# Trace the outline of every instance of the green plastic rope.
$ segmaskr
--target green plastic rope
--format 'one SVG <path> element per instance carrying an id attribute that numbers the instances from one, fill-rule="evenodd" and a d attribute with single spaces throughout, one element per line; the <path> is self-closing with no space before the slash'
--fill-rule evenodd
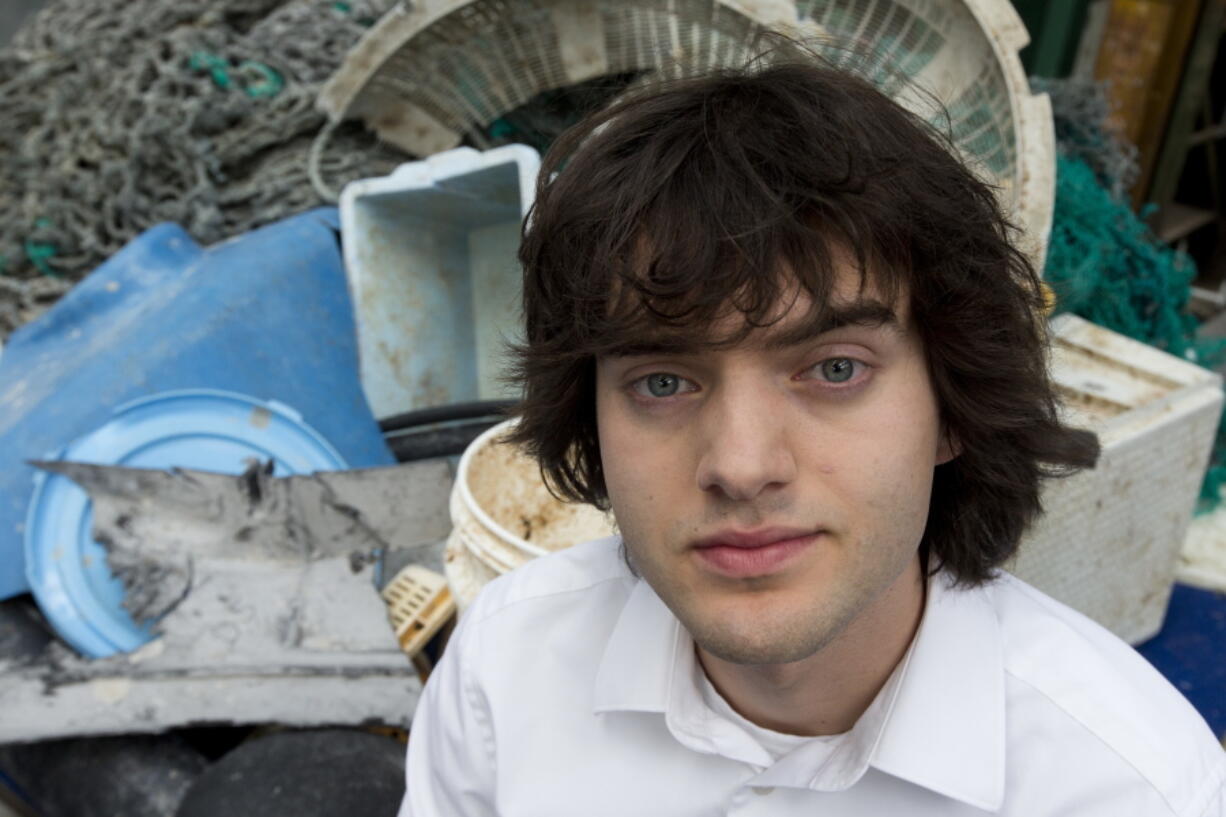
<path id="1" fill-rule="evenodd" d="M 252 98 L 268 98 L 276 96 L 285 86 L 285 79 L 277 70 L 263 63 L 252 60 L 246 60 L 233 67 L 227 58 L 207 52 L 199 51 L 192 54 L 189 60 L 189 68 L 194 71 L 207 71 L 217 87 L 222 90 L 228 90 L 236 84 L 231 75 L 232 69 L 242 76 L 255 78 L 241 83 L 242 90 Z"/>
<path id="2" fill-rule="evenodd" d="M 244 91 L 253 98 L 267 98 L 276 96 L 285 86 L 285 80 L 279 72 L 265 64 L 250 60 L 241 62 L 237 70 L 255 74 L 259 77 L 255 81 L 244 84 Z"/>
<path id="3" fill-rule="evenodd" d="M 60 277 L 58 272 L 50 266 L 49 261 L 58 254 L 58 247 L 54 242 L 39 240 L 33 236 L 24 239 L 23 248 L 27 259 L 41 274 L 52 277 Z M 45 230 L 53 226 L 49 219 L 41 218 L 35 222 L 35 231 Z"/>
<path id="4" fill-rule="evenodd" d="M 218 89 L 227 90 L 232 86 L 232 81 L 229 75 L 229 61 L 217 55 L 199 51 L 192 54 L 189 61 L 189 67 L 194 71 L 207 71 Z"/>

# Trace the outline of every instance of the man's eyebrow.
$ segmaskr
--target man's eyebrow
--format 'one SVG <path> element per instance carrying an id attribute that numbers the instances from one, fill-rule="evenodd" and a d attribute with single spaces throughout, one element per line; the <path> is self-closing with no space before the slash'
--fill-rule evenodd
<path id="1" fill-rule="evenodd" d="M 765 340 L 765 348 L 773 350 L 784 349 L 808 343 L 827 333 L 850 326 L 858 326 L 874 328 L 884 328 L 894 333 L 902 332 L 896 312 L 889 306 L 876 300 L 862 300 L 851 303 L 831 306 L 821 312 L 817 321 L 802 322 L 785 331 L 773 333 Z"/>
<path id="2" fill-rule="evenodd" d="M 860 300 L 852 303 L 829 307 L 821 312 L 818 320 L 802 322 L 784 332 L 770 332 L 764 340 L 765 348 L 775 351 L 809 343 L 826 333 L 850 326 L 884 327 L 893 332 L 901 331 L 897 316 L 892 308 L 881 302 L 872 300 Z M 710 342 L 690 333 L 648 333 L 639 337 L 626 339 L 603 351 L 601 355 L 614 358 L 659 355 L 693 355 L 711 346 Z"/>
<path id="3" fill-rule="evenodd" d="M 702 343 L 691 337 L 667 336 L 646 336 L 641 338 L 623 341 L 603 351 L 601 355 L 613 358 L 658 355 L 689 355 L 698 353 L 703 347 Z"/>

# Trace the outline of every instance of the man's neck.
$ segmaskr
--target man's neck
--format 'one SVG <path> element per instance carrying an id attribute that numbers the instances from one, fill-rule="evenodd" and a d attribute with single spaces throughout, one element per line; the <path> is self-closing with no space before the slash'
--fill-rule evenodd
<path id="1" fill-rule="evenodd" d="M 818 652 L 802 660 L 785 664 L 750 665 L 727 662 L 697 647 L 697 655 L 712 684 L 737 712 L 759 726 L 788 734 L 807 735 L 830 735 L 848 732 L 876 697 L 911 644 L 922 616 L 926 594 L 926 578 L 918 557 L 875 603 Z"/>

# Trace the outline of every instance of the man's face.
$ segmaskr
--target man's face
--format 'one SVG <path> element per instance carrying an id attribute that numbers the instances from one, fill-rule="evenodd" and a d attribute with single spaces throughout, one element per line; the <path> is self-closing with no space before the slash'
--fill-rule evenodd
<path id="1" fill-rule="evenodd" d="M 807 303 L 801 296 L 774 326 L 754 331 L 745 342 L 731 349 L 655 353 L 598 360 L 596 393 L 599 440 L 609 499 L 632 563 L 706 652 L 738 664 L 774 664 L 800 660 L 817 652 L 872 606 L 915 562 L 928 511 L 934 465 L 949 459 L 922 347 L 907 314 L 905 295 L 893 306 L 894 320 L 836 326 L 802 341 L 779 346 L 768 341 L 803 327 Z M 877 302 L 871 285 L 859 292 L 860 275 L 844 264 L 832 298 L 836 313 Z M 715 330 L 734 328 L 739 315 Z"/>

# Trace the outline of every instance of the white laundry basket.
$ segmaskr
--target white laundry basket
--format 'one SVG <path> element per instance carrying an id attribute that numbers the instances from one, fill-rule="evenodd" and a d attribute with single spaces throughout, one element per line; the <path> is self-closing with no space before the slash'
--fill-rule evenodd
<path id="1" fill-rule="evenodd" d="M 953 139 L 964 157 L 997 187 L 1003 205 L 1025 229 L 1024 248 L 1041 267 L 1054 204 L 1054 134 L 1048 97 L 1031 94 L 1018 52 L 1030 39 L 1010 0 L 516 0 L 424 0 L 396 5 L 360 40 L 321 91 L 318 104 L 332 121 L 361 118 L 385 140 L 421 157 L 456 146 L 464 136 L 479 140 L 481 129 L 543 93 L 604 77 L 638 75 L 641 81 L 700 73 L 715 67 L 742 64 L 755 53 L 757 35 L 776 30 L 814 43 L 834 61 L 845 60 L 849 43 L 880 58 L 861 68 L 889 94 L 927 118 L 932 112 L 926 98 L 893 80 L 900 73 L 947 105 Z"/>

